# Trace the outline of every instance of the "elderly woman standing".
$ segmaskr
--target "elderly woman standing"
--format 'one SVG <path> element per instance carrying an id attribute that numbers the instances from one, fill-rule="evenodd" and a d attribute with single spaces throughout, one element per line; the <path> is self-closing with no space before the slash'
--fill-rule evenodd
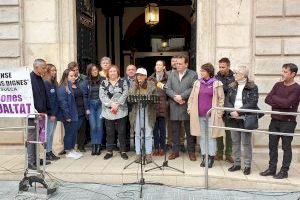
<path id="1" fill-rule="evenodd" d="M 153 133 L 152 135 L 153 128 L 155 124 L 156 118 L 156 105 L 152 104 L 147 104 L 144 110 L 137 104 L 133 104 L 132 110 L 129 115 L 131 127 L 135 132 L 135 143 L 136 157 L 135 162 L 140 163 L 142 159 L 141 152 L 141 143 L 143 136 L 141 132 L 142 128 L 144 128 L 145 135 L 144 140 L 145 140 L 145 144 L 146 162 L 151 164 L 152 160 L 151 152 L 152 154 L 152 139 Z M 147 70 L 144 68 L 139 68 L 136 73 L 136 78 L 135 82 L 129 90 L 129 95 L 157 95 L 157 90 L 154 82 L 147 79 Z M 145 116 L 145 119 L 142 118 Z M 145 120 L 145 123 L 142 122 Z"/>
<path id="2" fill-rule="evenodd" d="M 205 145 L 205 138 L 206 130 L 209 130 L 208 137 L 208 167 L 210 168 L 213 166 L 216 149 L 216 138 L 223 136 L 225 132 L 221 129 L 205 127 L 209 124 L 213 124 L 215 126 L 224 126 L 222 118 L 223 112 L 221 111 L 213 110 L 207 124 L 206 113 L 213 107 L 224 107 L 224 94 L 223 87 L 223 83 L 214 78 L 214 68 L 211 63 L 207 63 L 203 65 L 202 64 L 200 73 L 202 77 L 195 82 L 191 94 L 188 101 L 188 111 L 190 115 L 191 127 L 191 135 L 200 136 L 200 145 L 202 157 L 201 167 L 205 167 L 205 156 L 206 152 Z"/>
<path id="3" fill-rule="evenodd" d="M 126 117 L 128 114 L 127 102 L 126 101 L 128 94 L 128 88 L 126 80 L 120 79 L 120 69 L 115 65 L 111 65 L 108 71 L 107 77 L 108 78 L 101 83 L 99 95 L 103 106 L 102 109 L 102 115 L 105 120 L 107 146 L 107 153 L 104 157 L 104 159 L 110 159 L 113 155 L 113 151 L 115 136 L 115 129 L 118 133 L 118 138 L 119 140 L 121 157 L 127 161 L 128 157 L 125 151 L 126 149 Z"/>
<path id="4" fill-rule="evenodd" d="M 99 73 L 99 75 L 105 78 L 107 77 L 108 71 L 111 65 L 111 59 L 108 57 L 102 57 L 100 62 L 101 70 Z"/>
<path id="5" fill-rule="evenodd" d="M 234 76 L 236 81 L 229 85 L 228 95 L 226 97 L 225 103 L 225 107 L 240 109 L 258 109 L 257 105 L 259 96 L 258 95 L 258 89 L 254 82 L 250 81 L 248 77 L 249 72 L 248 67 L 244 66 L 239 66 L 235 71 Z M 232 147 L 234 159 L 234 165 L 227 170 L 233 172 L 241 169 L 241 142 L 244 149 L 244 175 L 248 175 L 251 173 L 252 151 L 252 145 L 251 143 L 252 133 L 243 132 L 239 131 L 231 131 L 232 143 Z M 231 126 L 235 128 L 244 128 L 244 113 L 239 112 L 235 111 L 231 112 L 226 112 L 228 117 L 231 119 Z"/>

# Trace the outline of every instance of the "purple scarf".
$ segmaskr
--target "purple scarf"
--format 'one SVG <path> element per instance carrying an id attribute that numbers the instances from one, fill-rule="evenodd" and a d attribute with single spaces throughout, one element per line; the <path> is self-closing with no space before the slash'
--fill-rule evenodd
<path id="1" fill-rule="evenodd" d="M 200 83 L 203 84 L 208 85 L 212 85 L 213 83 L 216 79 L 215 77 L 211 77 L 210 79 L 206 80 L 202 78 L 199 79 Z"/>

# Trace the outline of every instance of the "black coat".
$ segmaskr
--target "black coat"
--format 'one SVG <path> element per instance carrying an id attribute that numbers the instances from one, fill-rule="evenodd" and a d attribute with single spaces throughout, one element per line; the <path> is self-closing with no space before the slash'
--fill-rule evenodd
<path id="1" fill-rule="evenodd" d="M 250 109 L 259 110 L 258 105 L 257 107 L 259 95 L 258 92 L 258 88 L 256 84 L 253 83 L 255 82 L 249 81 L 251 82 L 247 82 L 243 90 L 242 94 L 242 98 L 243 106 L 239 109 Z M 237 92 L 238 87 L 238 83 L 235 81 L 229 85 L 227 96 L 226 95 L 225 100 L 224 107 L 233 108 L 235 103 Z M 224 113 L 227 115 L 228 117 L 232 111 L 228 111 Z M 243 113 L 237 112 L 241 115 L 243 115 Z"/>
<path id="2" fill-rule="evenodd" d="M 51 110 L 50 102 L 47 94 L 45 85 L 43 79 L 32 71 L 30 74 L 32 89 L 33 95 L 34 107 L 38 113 L 46 113 L 52 116 L 53 115 L 55 115 Z"/>
<path id="3" fill-rule="evenodd" d="M 231 70 L 228 71 L 230 72 L 226 75 L 222 75 L 219 71 L 215 77 L 217 79 L 223 83 L 223 88 L 225 96 L 225 98 L 227 94 L 229 89 L 229 85 L 233 82 L 235 81 L 233 71 Z"/>

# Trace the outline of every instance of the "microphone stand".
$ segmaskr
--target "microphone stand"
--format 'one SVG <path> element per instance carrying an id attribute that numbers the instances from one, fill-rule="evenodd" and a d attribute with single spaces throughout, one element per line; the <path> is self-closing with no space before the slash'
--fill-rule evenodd
<path id="1" fill-rule="evenodd" d="M 184 174 L 185 172 L 182 170 L 180 170 L 171 166 L 168 165 L 167 154 L 167 152 L 166 145 L 167 147 L 166 142 L 165 140 L 164 151 L 164 160 L 162 164 L 162 165 L 146 170 L 144 171 L 147 172 L 157 169 L 164 170 L 165 168 L 169 168 Z"/>
<path id="2" fill-rule="evenodd" d="M 143 190 L 143 185 L 145 185 L 146 183 L 143 172 L 143 165 L 145 165 L 145 155 L 146 157 L 145 150 L 145 124 L 146 118 L 145 120 L 146 114 L 146 107 L 147 103 L 152 103 L 151 101 L 151 95 L 149 99 L 148 97 L 150 96 L 146 95 L 141 95 L 139 89 L 139 94 L 137 95 L 130 95 L 128 98 L 129 102 L 138 103 L 139 115 L 140 135 L 140 148 L 141 156 L 140 167 L 141 177 L 138 182 L 130 183 L 124 183 L 123 185 L 135 184 L 139 184 L 140 186 L 140 198 L 142 198 Z M 158 183 L 152 182 L 147 184 L 157 185 L 163 185 L 162 183 Z M 134 161 L 124 167 L 124 169 L 125 169 L 132 164 L 136 162 Z M 141 111 L 143 112 L 142 114 L 143 120 L 141 120 Z M 158 167 L 159 167 L 153 160 L 152 162 Z M 152 100 L 153 101 L 154 101 L 154 97 Z"/>

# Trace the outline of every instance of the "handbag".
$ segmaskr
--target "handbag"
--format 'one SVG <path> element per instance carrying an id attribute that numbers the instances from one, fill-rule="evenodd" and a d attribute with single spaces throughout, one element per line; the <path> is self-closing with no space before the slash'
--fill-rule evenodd
<path id="1" fill-rule="evenodd" d="M 244 129 L 253 130 L 258 128 L 258 118 L 259 118 L 258 114 L 245 114 L 244 117 Z"/>

